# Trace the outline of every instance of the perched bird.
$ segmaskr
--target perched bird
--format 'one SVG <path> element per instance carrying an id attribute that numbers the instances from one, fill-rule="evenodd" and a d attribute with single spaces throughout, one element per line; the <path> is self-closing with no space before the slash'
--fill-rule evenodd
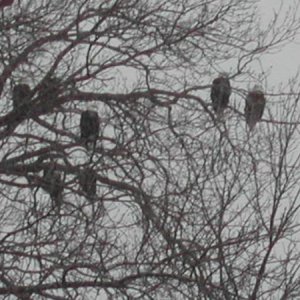
<path id="1" fill-rule="evenodd" d="M 14 111 L 18 111 L 18 112 L 22 111 L 22 113 L 26 113 L 30 107 L 29 104 L 32 94 L 31 90 L 28 84 L 21 83 L 23 84 L 18 84 L 14 86 L 12 93 L 13 107 Z"/>
<path id="2" fill-rule="evenodd" d="M 6 130 L 9 131 L 14 130 L 19 123 L 26 119 L 30 111 L 31 107 L 30 108 L 30 103 L 32 95 L 32 92 L 28 84 L 22 83 L 15 85 L 12 90 L 13 113 L 11 117 L 11 118 L 7 124 L 7 126 Z"/>
<path id="3" fill-rule="evenodd" d="M 81 136 L 81 140 L 85 145 L 87 149 L 90 142 L 91 143 L 92 143 L 94 148 L 95 148 L 99 133 L 100 122 L 98 114 L 96 110 L 91 110 L 89 109 L 84 111 L 81 113 L 80 126 Z"/>
<path id="4" fill-rule="evenodd" d="M 80 171 L 79 180 L 80 187 L 81 187 L 83 192 L 85 192 L 89 200 L 93 201 L 96 195 L 97 175 L 97 174 L 93 169 L 89 168 L 85 168 Z"/>
<path id="5" fill-rule="evenodd" d="M 214 79 L 212 83 L 211 90 L 211 98 L 214 110 L 217 115 L 218 116 L 222 116 L 229 102 L 229 98 L 231 94 L 231 89 L 230 82 L 226 74 L 220 74 L 220 76 L 219 77 Z"/>
<path id="6" fill-rule="evenodd" d="M 50 196 L 53 202 L 53 206 L 59 209 L 60 209 L 63 200 L 62 198 L 63 190 L 63 186 L 62 173 L 58 170 L 56 170 L 54 165 L 49 168 L 50 169 L 45 169 L 43 173 L 43 179 L 41 185 L 41 186 Z"/>
<path id="7" fill-rule="evenodd" d="M 260 121 L 262 117 L 264 111 L 266 100 L 263 92 L 261 87 L 256 85 L 248 94 L 246 98 L 245 111 L 245 115 L 246 121 L 251 131 L 254 127 L 255 127 L 256 123 Z"/>

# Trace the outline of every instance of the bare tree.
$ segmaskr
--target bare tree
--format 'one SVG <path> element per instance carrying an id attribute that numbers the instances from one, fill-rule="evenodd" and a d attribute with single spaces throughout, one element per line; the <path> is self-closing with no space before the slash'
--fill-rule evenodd
<path id="1" fill-rule="evenodd" d="M 1 189 L 0 234 L 0 299 L 264 299 L 296 299 L 300 297 L 299 257 L 299 200 L 300 186 L 298 85 L 296 76 L 287 87 L 274 91 L 270 89 L 267 78 L 257 62 L 272 49 L 282 48 L 294 38 L 299 31 L 296 3 L 284 14 L 276 13 L 267 26 L 260 27 L 258 12 L 253 0 L 167 0 L 125 0 L 104 1 L 81 0 L 49 1 L 23 0 L 1 8 L 0 29 L 1 96 L 0 137 L 0 173 Z M 262 119 L 251 132 L 246 126 L 244 112 L 248 85 L 264 82 L 266 106 Z M 226 70 L 232 91 L 228 105 L 220 119 L 214 112 L 210 97 L 212 80 Z M 80 135 L 80 118 L 90 105 L 96 106 L 100 122 L 100 131 L 94 147 L 86 147 Z M 15 95 L 22 96 L 19 86 L 27 87 L 20 107 L 14 109 Z"/>

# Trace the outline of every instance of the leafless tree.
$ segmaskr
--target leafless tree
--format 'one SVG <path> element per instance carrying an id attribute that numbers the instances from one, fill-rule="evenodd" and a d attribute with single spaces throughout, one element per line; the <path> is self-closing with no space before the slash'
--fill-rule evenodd
<path id="1" fill-rule="evenodd" d="M 267 70 L 260 69 L 260 59 L 274 49 L 281 49 L 299 33 L 298 8 L 296 1 L 284 14 L 276 12 L 267 25 L 261 26 L 258 10 L 253 0 L 64 0 L 16 0 L 11 4 L 0 8 L 0 95 L 0 155 L 1 207 L 0 216 L 0 299 L 258 299 L 296 299 L 300 297 L 299 193 L 300 181 L 298 85 L 297 75 L 287 85 L 273 91 L 267 77 Z M 249 85 L 263 82 L 267 102 L 263 118 L 250 133 L 245 123 L 244 108 Z M 228 74 L 232 89 L 229 104 L 221 118 L 216 118 L 210 98 L 211 81 L 224 70 Z M 90 105 L 96 105 L 100 121 L 100 133 L 95 147 L 87 150 L 81 139 L 79 127 L 81 114 Z M 12 90 L 21 83 L 30 87 L 30 95 L 20 109 L 13 109 Z"/>

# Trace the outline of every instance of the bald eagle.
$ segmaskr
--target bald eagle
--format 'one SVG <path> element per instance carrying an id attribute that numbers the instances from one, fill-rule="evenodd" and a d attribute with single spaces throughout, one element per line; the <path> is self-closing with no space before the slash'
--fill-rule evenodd
<path id="1" fill-rule="evenodd" d="M 14 111 L 26 113 L 29 109 L 30 108 L 29 104 L 32 94 L 31 90 L 28 84 L 19 84 L 14 86 L 12 93 L 13 107 Z"/>
<path id="2" fill-rule="evenodd" d="M 62 174 L 58 169 L 57 171 L 53 165 L 50 169 L 45 169 L 43 173 L 43 179 L 41 185 L 41 186 L 50 196 L 53 202 L 53 206 L 59 209 L 60 209 L 62 202 L 63 187 Z"/>
<path id="3" fill-rule="evenodd" d="M 80 125 L 81 135 L 81 139 L 84 143 L 87 149 L 89 143 L 93 143 L 94 147 L 95 147 L 96 143 L 99 133 L 100 122 L 99 117 L 97 111 L 93 110 L 86 110 L 82 112 L 81 116 Z"/>
<path id="4" fill-rule="evenodd" d="M 245 115 L 246 121 L 250 129 L 251 130 L 255 127 L 256 123 L 260 121 L 262 117 L 264 111 L 266 100 L 264 94 L 262 90 L 259 86 L 254 86 L 254 88 L 250 91 L 249 92 L 246 98 L 245 113 Z"/>
<path id="5" fill-rule="evenodd" d="M 93 200 L 96 195 L 97 175 L 97 174 L 94 170 L 90 168 L 86 168 L 86 169 L 81 170 L 79 177 L 79 183 L 83 191 L 84 192 L 85 192 L 88 198 L 88 199 Z"/>
<path id="6" fill-rule="evenodd" d="M 222 116 L 224 111 L 228 105 L 229 101 L 229 98 L 231 94 L 231 89 L 230 82 L 227 76 L 221 74 L 219 77 L 214 79 L 212 83 L 211 92 L 211 98 L 214 110 L 217 115 L 218 116 Z"/>

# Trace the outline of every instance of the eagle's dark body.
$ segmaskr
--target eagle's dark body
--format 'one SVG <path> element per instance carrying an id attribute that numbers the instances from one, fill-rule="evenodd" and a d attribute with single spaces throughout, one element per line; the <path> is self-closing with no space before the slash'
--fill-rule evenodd
<path id="1" fill-rule="evenodd" d="M 257 89 L 253 89 L 255 90 L 250 91 L 247 96 L 246 98 L 245 113 L 246 122 L 251 130 L 255 127 L 256 123 L 260 121 L 262 117 L 264 110 L 266 101 L 265 98 L 264 94 L 261 90 Z"/>
<path id="2" fill-rule="evenodd" d="M 215 79 L 214 79 L 212 84 L 211 91 L 211 98 L 213 106 L 213 109 L 217 115 L 218 116 L 222 116 L 224 111 L 228 105 L 229 104 L 229 100 L 231 93 L 231 89 L 230 82 L 228 78 L 224 76 L 221 76 Z"/>
<path id="3" fill-rule="evenodd" d="M 86 169 L 81 170 L 79 178 L 79 183 L 82 189 L 82 191 L 86 193 L 87 197 L 91 200 L 93 200 L 96 195 L 97 179 L 97 174 L 94 170 L 90 168 L 86 168 Z"/>
<path id="4" fill-rule="evenodd" d="M 41 186 L 50 196 L 53 202 L 53 206 L 58 208 L 59 209 L 62 203 L 63 185 L 62 176 L 61 172 L 57 170 L 54 167 L 43 171 L 43 180 Z"/>
<path id="5" fill-rule="evenodd" d="M 85 145 L 87 148 L 89 143 L 92 143 L 95 147 L 99 134 L 100 121 L 99 118 L 97 111 L 91 110 L 82 111 L 80 123 L 81 136 L 81 140 Z"/>

